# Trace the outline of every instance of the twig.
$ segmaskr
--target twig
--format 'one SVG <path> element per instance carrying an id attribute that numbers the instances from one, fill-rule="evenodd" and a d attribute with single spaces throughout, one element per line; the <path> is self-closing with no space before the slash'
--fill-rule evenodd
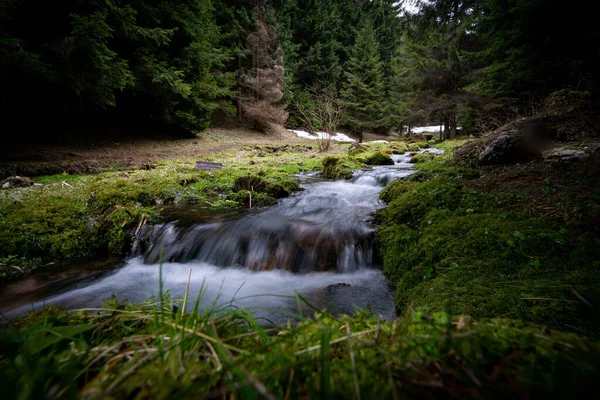
<path id="1" fill-rule="evenodd" d="M 74 187 L 63 180 L 62 183 L 63 186 L 66 186 L 72 189 L 74 189 Z"/>

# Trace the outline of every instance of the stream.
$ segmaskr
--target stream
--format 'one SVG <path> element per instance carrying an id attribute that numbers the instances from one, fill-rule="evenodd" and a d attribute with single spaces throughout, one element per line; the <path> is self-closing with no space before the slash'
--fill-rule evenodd
<path id="1" fill-rule="evenodd" d="M 281 323 L 300 312 L 310 311 L 311 306 L 325 308 L 335 314 L 352 312 L 364 307 L 385 319 L 393 319 L 395 315 L 393 297 L 387 280 L 373 260 L 374 227 L 370 222 L 374 213 L 385 205 L 377 198 L 383 187 L 393 180 L 405 177 L 415 172 L 409 154 L 393 155 L 395 165 L 374 167 L 368 171 L 357 171 L 350 181 L 323 181 L 312 173 L 299 176 L 303 190 L 272 207 L 245 213 L 205 214 L 191 206 L 174 208 L 167 214 L 171 221 L 148 228 L 132 249 L 132 257 L 123 261 L 111 260 L 41 272 L 5 287 L 0 298 L 0 310 L 5 318 L 11 319 L 52 304 L 72 309 L 98 306 L 113 295 L 120 301 L 140 302 L 159 293 L 159 261 L 162 255 L 162 279 L 164 292 L 169 290 L 172 298 L 183 298 L 190 273 L 188 309 L 192 307 L 200 290 L 204 292 L 200 306 L 204 310 L 211 307 L 239 307 L 252 310 L 256 317 L 272 323 Z M 298 302 L 297 292 L 306 302 Z"/>

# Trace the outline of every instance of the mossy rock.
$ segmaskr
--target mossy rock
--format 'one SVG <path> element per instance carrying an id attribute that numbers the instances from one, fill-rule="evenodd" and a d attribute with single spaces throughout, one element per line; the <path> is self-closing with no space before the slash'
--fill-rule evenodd
<path id="1" fill-rule="evenodd" d="M 270 182 L 267 188 L 266 193 L 273 197 L 277 199 L 282 198 L 289 197 L 292 193 L 303 190 L 302 188 L 296 181 L 292 180 L 283 180 L 278 182 Z"/>
<path id="2" fill-rule="evenodd" d="M 417 155 L 412 156 L 412 157 L 409 162 L 412 163 L 420 163 L 424 162 L 429 161 L 435 158 L 435 154 L 427 151 L 424 151 L 426 152 L 415 154 Z"/>
<path id="3" fill-rule="evenodd" d="M 348 154 L 351 156 L 356 156 L 364 153 L 368 151 L 367 146 L 359 144 L 357 146 L 353 146 L 348 150 Z"/>
<path id="4" fill-rule="evenodd" d="M 420 146 L 416 143 L 409 143 L 407 146 L 407 150 L 410 152 L 418 152 L 420 150 Z"/>
<path id="5" fill-rule="evenodd" d="M 415 143 L 420 147 L 418 148 L 425 149 L 430 147 L 430 143 L 429 145 L 428 141 L 422 141 Z"/>
<path id="6" fill-rule="evenodd" d="M 393 165 L 394 162 L 389 155 L 381 151 L 378 151 L 373 153 L 366 153 L 359 158 L 362 162 L 364 159 L 364 163 L 368 165 Z"/>
<path id="7" fill-rule="evenodd" d="M 247 190 L 241 190 L 237 192 L 229 194 L 226 198 L 226 200 L 234 201 L 240 206 L 246 208 L 257 208 L 268 207 L 276 204 L 277 200 L 265 193 L 256 192 L 252 192 Z"/>
<path id="8" fill-rule="evenodd" d="M 329 179 L 351 179 L 353 176 L 353 171 L 362 167 L 361 163 L 358 161 L 349 157 L 328 156 L 323 158 L 322 163 L 323 168 L 322 173 L 323 177 Z"/>
<path id="9" fill-rule="evenodd" d="M 246 176 L 235 178 L 233 190 L 236 192 L 243 191 L 241 190 L 260 192 L 266 192 L 269 185 L 267 181 L 259 177 L 248 175 Z"/>
<path id="10" fill-rule="evenodd" d="M 404 142 L 394 142 L 390 144 L 390 148 L 391 148 L 393 154 L 403 154 L 407 152 L 408 151 L 408 147 L 406 143 Z"/>

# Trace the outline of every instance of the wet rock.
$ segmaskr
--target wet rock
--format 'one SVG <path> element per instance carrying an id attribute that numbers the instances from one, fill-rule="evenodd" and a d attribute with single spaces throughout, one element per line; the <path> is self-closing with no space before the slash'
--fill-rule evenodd
<path id="1" fill-rule="evenodd" d="M 8 178 L 2 183 L 1 187 L 2 189 L 6 189 L 20 187 L 28 187 L 34 185 L 34 183 L 31 179 L 27 177 L 14 176 Z"/>
<path id="2" fill-rule="evenodd" d="M 331 292 L 338 288 L 343 287 L 349 287 L 353 286 L 347 283 L 341 282 L 339 283 L 338 283 L 327 286 L 327 290 Z"/>
<path id="3" fill-rule="evenodd" d="M 209 172 L 222 169 L 223 165 L 220 163 L 204 161 L 197 161 L 194 169 L 197 171 L 205 171 Z"/>
<path id="4" fill-rule="evenodd" d="M 523 132 L 516 130 L 510 131 L 502 132 L 498 137 L 485 147 L 478 157 L 479 165 L 511 164 L 527 161 L 532 159 L 541 157 L 541 153 L 526 136 Z"/>

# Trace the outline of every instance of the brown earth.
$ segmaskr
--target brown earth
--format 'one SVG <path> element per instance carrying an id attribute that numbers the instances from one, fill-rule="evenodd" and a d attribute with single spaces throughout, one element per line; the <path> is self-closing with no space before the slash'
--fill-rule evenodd
<path id="1" fill-rule="evenodd" d="M 268 133 L 242 128 L 212 128 L 197 134 L 194 138 L 176 139 L 165 136 L 133 134 L 116 130 L 82 139 L 62 139 L 60 143 L 4 144 L 0 149 L 0 178 L 16 175 L 25 176 L 32 176 L 56 174 L 65 172 L 72 173 L 94 173 L 108 168 L 123 169 L 148 168 L 156 161 L 183 158 L 191 158 L 227 150 L 246 145 L 316 144 L 315 140 L 299 138 L 290 131 L 282 130 L 277 133 Z M 365 141 L 394 138 L 375 134 L 365 134 Z"/>

